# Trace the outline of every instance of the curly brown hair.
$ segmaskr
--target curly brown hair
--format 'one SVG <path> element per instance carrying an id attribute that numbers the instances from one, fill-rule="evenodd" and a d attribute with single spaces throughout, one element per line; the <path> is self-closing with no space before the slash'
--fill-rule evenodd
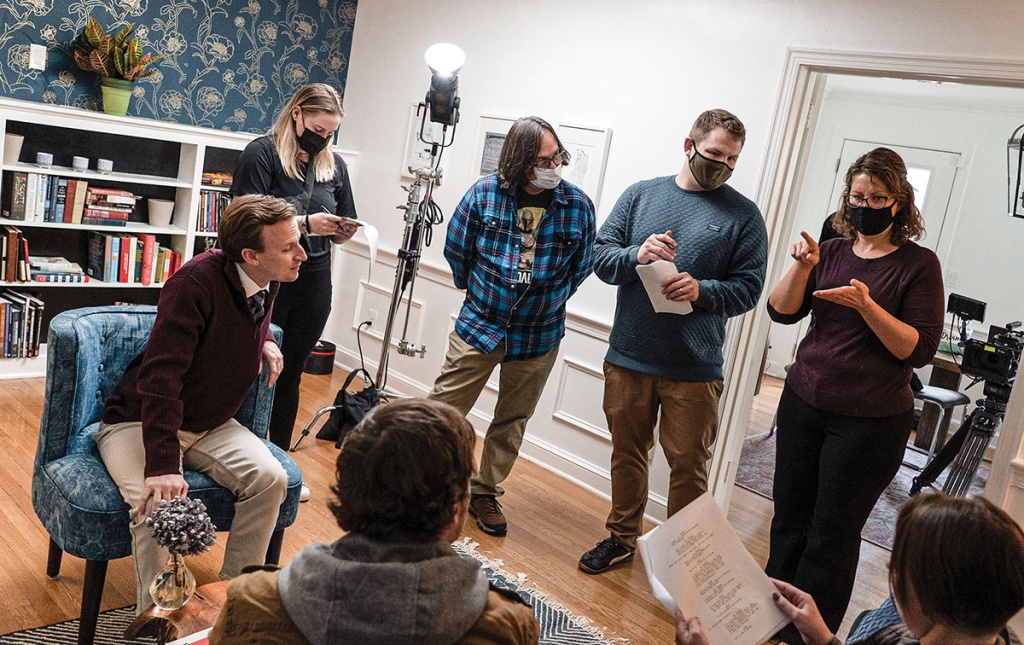
<path id="1" fill-rule="evenodd" d="M 474 431 L 464 416 L 448 404 L 424 399 L 405 399 L 375 407 L 345 438 L 336 463 L 337 478 L 332 490 L 337 499 L 328 505 L 341 528 L 376 540 L 426 542 L 438 539 L 455 518 L 455 505 L 467 498 L 473 467 Z"/>
<path id="2" fill-rule="evenodd" d="M 862 155 L 850 167 L 845 176 L 845 185 L 837 210 L 830 218 L 833 228 L 842 236 L 852 240 L 857 240 L 857 233 L 850 222 L 848 201 L 852 180 L 861 174 L 865 174 L 882 184 L 896 199 L 901 206 L 896 213 L 889 237 L 893 245 L 900 246 L 909 240 L 919 240 L 925 232 L 923 217 L 915 204 L 913 188 L 907 178 L 907 168 L 901 157 L 891 149 L 880 147 Z"/>
<path id="3" fill-rule="evenodd" d="M 559 152 L 562 156 L 562 165 L 569 165 L 570 157 L 552 126 L 545 120 L 535 116 L 519 118 L 511 127 L 506 137 L 500 154 L 498 166 L 498 178 L 503 188 L 513 188 L 527 185 L 541 146 L 541 141 L 544 131 L 550 132 L 557 143 Z"/>

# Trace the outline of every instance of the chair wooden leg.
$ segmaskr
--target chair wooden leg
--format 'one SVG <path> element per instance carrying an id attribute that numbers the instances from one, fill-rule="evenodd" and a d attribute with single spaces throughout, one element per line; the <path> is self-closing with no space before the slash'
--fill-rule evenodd
<path id="1" fill-rule="evenodd" d="M 94 641 L 101 599 L 103 591 L 108 562 L 87 560 L 86 566 L 78 640 L 78 645 L 92 645 Z"/>
<path id="2" fill-rule="evenodd" d="M 51 579 L 55 579 L 59 576 L 62 560 L 63 551 L 51 537 L 49 544 L 49 550 L 48 554 L 46 575 Z"/>
<path id="3" fill-rule="evenodd" d="M 267 551 L 265 563 L 275 565 L 279 564 L 283 543 L 284 529 L 279 529 L 274 532 L 269 543 Z"/>

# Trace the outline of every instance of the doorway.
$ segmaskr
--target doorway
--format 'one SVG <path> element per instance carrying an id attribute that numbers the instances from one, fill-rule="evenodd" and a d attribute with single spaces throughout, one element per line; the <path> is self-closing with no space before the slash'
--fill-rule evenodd
<path id="1" fill-rule="evenodd" d="M 941 258 L 947 254 L 951 227 L 946 227 L 946 220 L 955 221 L 958 213 L 950 212 L 958 171 L 962 164 L 963 155 L 960 151 L 940 150 L 904 145 L 889 141 L 868 141 L 861 138 L 848 138 L 842 133 L 857 130 L 858 124 L 846 123 L 839 126 L 833 125 L 827 128 L 827 137 L 834 137 L 837 141 L 826 141 L 825 150 L 838 150 L 827 200 L 823 200 L 824 188 L 808 187 L 802 190 L 795 220 L 794 232 L 804 230 L 816 237 L 825 218 L 836 209 L 845 187 L 845 174 L 852 163 L 862 155 L 878 147 L 887 147 L 899 154 L 908 167 L 908 180 L 914 189 L 915 201 L 925 220 L 927 235 L 917 243 L 936 253 Z M 809 317 L 794 325 L 772 325 L 769 334 L 769 347 L 764 371 L 767 375 L 779 378 L 785 378 L 785 368 L 794 360 L 798 343 L 806 334 L 810 322 Z M 831 163 L 831 159 L 815 159 L 813 151 L 808 163 Z"/>
<path id="2" fill-rule="evenodd" d="M 968 97 L 977 89 L 995 92 L 1001 89 L 1015 93 L 1018 108 L 1005 110 L 1019 119 L 1020 91 L 1024 86 L 1024 63 L 1000 61 L 972 61 L 968 64 L 952 59 L 855 53 L 826 50 L 791 49 L 788 54 L 756 199 L 764 214 L 769 234 L 769 268 L 766 283 L 769 291 L 788 266 L 788 249 L 796 224 L 796 212 L 804 185 L 826 184 L 830 190 L 834 183 L 834 166 L 825 180 L 820 175 L 822 169 L 807 163 L 813 142 L 818 138 L 819 99 L 824 80 L 835 74 L 871 82 L 909 80 L 946 83 Z M 710 470 L 709 486 L 722 506 L 727 505 L 761 370 L 770 325 L 763 306 L 731 324 L 726 344 L 726 387 L 721 406 L 721 431 Z M 957 130 L 959 146 L 969 161 L 982 146 L 973 134 L 974 121 Z M 1005 156 L 1002 168 L 988 173 L 995 184 L 988 192 L 1000 200 L 1005 214 Z M 966 193 L 959 197 L 955 186 L 947 208 L 960 208 L 962 202 L 971 205 L 971 220 L 980 219 L 977 204 Z M 991 262 L 1003 267 L 1018 266 L 990 251 L 971 258 L 980 265 Z M 997 456 L 988 490 L 995 479 L 1005 489 L 1009 460 L 1001 465 Z M 886 118 L 875 120 L 879 126 L 900 115 L 899 104 L 890 104 Z M 964 222 L 954 225 L 944 221 L 937 245 Z M 1018 239 L 1022 233 L 1017 225 L 1016 234 L 997 230 L 994 238 Z M 901 143 L 910 147 L 932 148 L 911 136 Z M 946 289 L 950 290 L 962 276 L 946 274 Z M 1023 427 L 1013 429 L 1011 443 L 1020 444 Z M 866 136 L 867 141 L 893 140 L 885 136 Z M 817 211 L 818 224 L 829 211 Z M 956 183 L 965 174 L 958 169 Z M 944 254 L 956 254 L 959 249 L 951 249 Z M 1002 138 L 1003 153 L 1008 132 Z"/>

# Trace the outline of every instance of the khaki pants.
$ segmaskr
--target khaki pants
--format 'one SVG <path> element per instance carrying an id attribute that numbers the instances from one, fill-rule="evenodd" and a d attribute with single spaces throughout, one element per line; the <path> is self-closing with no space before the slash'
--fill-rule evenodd
<path id="1" fill-rule="evenodd" d="M 495 366 L 500 365 L 498 396 L 492 421 L 485 434 L 483 450 L 478 474 L 471 481 L 472 494 L 502 495 L 504 491 L 499 484 L 507 478 L 518 456 L 528 421 L 532 416 L 557 356 L 557 346 L 544 355 L 523 361 L 502 362 L 505 346 L 503 341 L 489 354 L 484 353 L 464 341 L 455 331 L 449 335 L 449 348 L 441 371 L 428 398 L 448 403 L 465 415 L 471 410 Z"/>
<path id="2" fill-rule="evenodd" d="M 178 432 L 182 464 L 185 469 L 202 472 L 236 495 L 235 514 L 225 548 L 225 558 L 220 574 L 221 579 L 236 577 L 244 566 L 264 563 L 268 546 L 276 524 L 279 508 L 286 496 L 288 479 L 284 469 L 259 438 L 233 419 L 218 427 L 201 433 Z M 127 422 L 102 426 L 94 438 L 105 466 L 128 504 L 132 507 L 130 525 L 137 590 L 136 612 L 141 612 L 153 603 L 149 590 L 150 583 L 169 558 L 168 552 L 157 544 L 144 520 L 135 513 L 145 486 L 145 455 L 141 422 Z"/>
<path id="3" fill-rule="evenodd" d="M 611 472 L 612 506 L 605 526 L 612 535 L 627 547 L 635 548 L 637 538 L 642 532 L 642 522 L 648 494 L 649 453 L 653 449 L 655 424 L 659 425 L 659 440 L 670 468 L 668 515 L 672 515 L 707 490 L 707 465 L 717 433 L 718 404 L 723 388 L 723 382 L 682 382 L 630 370 L 604 362 L 605 385 L 603 406 L 612 438 Z M 659 407 L 661 412 L 660 424 L 658 418 Z"/>

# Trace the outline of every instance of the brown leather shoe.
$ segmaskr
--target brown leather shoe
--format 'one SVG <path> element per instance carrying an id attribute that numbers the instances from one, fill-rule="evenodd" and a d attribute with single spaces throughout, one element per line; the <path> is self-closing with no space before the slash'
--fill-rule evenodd
<path id="1" fill-rule="evenodd" d="M 494 495 L 479 495 L 473 494 L 471 498 L 469 512 L 477 521 L 478 527 L 487 534 L 498 536 L 504 536 L 507 531 L 506 518 L 500 510 L 501 506 Z"/>

